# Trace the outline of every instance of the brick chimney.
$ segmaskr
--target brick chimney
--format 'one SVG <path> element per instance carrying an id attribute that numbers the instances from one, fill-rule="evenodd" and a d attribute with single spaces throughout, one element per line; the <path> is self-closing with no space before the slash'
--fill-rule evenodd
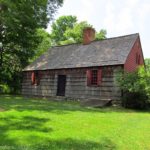
<path id="1" fill-rule="evenodd" d="M 95 29 L 94 29 L 91 27 L 86 27 L 83 31 L 83 43 L 84 45 L 89 44 L 94 40 L 95 40 Z"/>

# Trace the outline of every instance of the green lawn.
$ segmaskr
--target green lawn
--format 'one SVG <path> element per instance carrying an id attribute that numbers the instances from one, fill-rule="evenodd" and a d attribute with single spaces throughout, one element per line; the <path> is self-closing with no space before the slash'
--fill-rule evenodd
<path id="1" fill-rule="evenodd" d="M 67 150 L 150 150 L 150 111 L 144 112 L 130 110 L 119 108 L 86 108 L 82 107 L 76 102 L 57 102 L 45 100 L 35 99 L 29 99 L 20 97 L 6 96 L 0 96 L 0 150 Z"/>

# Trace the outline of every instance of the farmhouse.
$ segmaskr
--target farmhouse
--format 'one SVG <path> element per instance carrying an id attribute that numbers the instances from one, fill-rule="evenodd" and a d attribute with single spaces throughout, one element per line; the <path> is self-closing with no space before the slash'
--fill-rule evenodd
<path id="1" fill-rule="evenodd" d="M 134 34 L 101 40 L 94 40 L 95 30 L 91 28 L 86 28 L 83 32 L 83 43 L 77 44 L 73 44 L 60 46 L 56 46 L 51 48 L 23 70 L 22 94 L 28 96 L 46 96 L 51 97 L 57 96 L 70 98 L 77 99 L 106 99 L 119 100 L 121 96 L 121 91 L 117 85 L 115 75 L 118 69 L 122 68 L 126 71 L 131 72 L 135 70 L 139 65 L 144 65 L 144 60 L 140 40 L 139 34 Z"/>

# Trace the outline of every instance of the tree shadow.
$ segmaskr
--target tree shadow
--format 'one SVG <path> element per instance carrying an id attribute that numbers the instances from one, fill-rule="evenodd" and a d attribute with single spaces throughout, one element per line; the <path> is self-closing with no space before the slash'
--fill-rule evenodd
<path id="1" fill-rule="evenodd" d="M 19 150 L 116 150 L 116 146 L 112 141 L 111 139 L 107 138 L 101 138 L 99 142 L 92 141 L 88 140 L 82 140 L 70 138 L 60 139 L 52 139 L 50 135 L 53 130 L 51 127 L 46 127 L 43 125 L 47 122 L 51 121 L 50 119 L 37 117 L 29 116 L 14 116 L 10 114 L 5 116 L 1 115 L 0 120 L 1 120 L 0 125 L 0 149 Z M 11 132 L 16 131 L 17 131 L 17 136 L 15 135 L 11 136 L 8 134 L 11 130 Z M 27 132 L 27 134 L 25 135 L 21 133 L 23 132 Z M 21 143 L 19 142 L 22 138 L 23 142 Z"/>
<path id="2" fill-rule="evenodd" d="M 7 117 L 9 116 L 5 117 L 2 117 L 0 118 L 3 123 L 3 125 L 0 125 L 0 131 L 13 130 L 26 130 L 31 131 L 29 130 L 34 131 L 34 130 L 36 131 L 45 132 L 49 132 L 53 130 L 51 128 L 43 127 L 44 123 L 46 123 L 46 122 L 51 120 L 46 118 L 41 118 L 29 116 L 25 116 L 20 118 L 18 118 L 11 116 Z"/>
<path id="3" fill-rule="evenodd" d="M 8 132 L 12 131 L 23 132 L 29 132 L 27 133 L 34 132 L 43 133 L 43 134 L 48 133 L 50 134 L 53 130 L 51 127 L 48 127 L 44 126 L 45 123 L 49 121 L 50 121 L 50 119 L 34 117 L 32 116 L 24 116 L 20 118 L 21 117 L 15 117 L 11 115 L 9 116 L 1 116 L 0 119 L 1 120 L 0 127 L 0 148 L 1 150 L 1 145 L 7 145 L 5 144 L 11 145 L 15 145 L 16 141 L 17 142 L 15 138 L 10 138 Z M 19 134 L 17 135 L 19 136 Z M 17 137 L 19 138 L 21 137 Z"/>
<path id="4" fill-rule="evenodd" d="M 42 149 L 49 150 L 47 149 L 54 150 L 116 150 L 117 147 L 116 146 L 110 139 L 106 138 L 101 139 L 99 142 L 90 141 L 86 140 L 80 140 L 69 138 L 65 139 L 57 140 L 47 140 L 47 144 L 46 145 L 42 145 L 41 147 L 41 145 L 33 146 L 35 149 L 36 150 Z"/>
<path id="5" fill-rule="evenodd" d="M 110 113 L 114 112 L 123 113 L 144 113 L 150 112 L 150 110 L 136 110 L 128 109 L 120 107 L 108 107 L 100 108 L 86 107 L 80 106 L 79 102 L 73 101 L 59 101 L 44 99 L 18 97 L 16 96 L 3 96 L 5 97 L 0 97 L 0 103 L 1 109 L 6 110 L 14 109 L 18 111 L 22 111 L 26 110 L 31 111 L 35 110 L 42 111 L 57 113 L 57 114 L 68 113 L 71 111 L 78 111 L 87 112 L 91 112 L 96 113 L 94 112 L 106 113 Z"/>
<path id="6" fill-rule="evenodd" d="M 114 144 L 111 140 L 107 138 L 103 138 L 98 142 L 91 141 L 87 140 L 81 140 L 69 138 L 56 140 L 52 140 L 46 137 L 40 141 L 40 137 L 36 136 L 38 137 L 34 136 L 36 137 L 32 137 L 37 139 L 37 144 L 21 145 L 15 143 L 6 146 L 10 147 L 9 148 L 9 150 L 42 150 L 116 150 L 117 148 L 116 144 Z"/>

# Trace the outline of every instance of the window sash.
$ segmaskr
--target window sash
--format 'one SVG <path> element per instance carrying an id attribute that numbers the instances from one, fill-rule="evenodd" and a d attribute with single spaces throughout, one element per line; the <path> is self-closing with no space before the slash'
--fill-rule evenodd
<path id="1" fill-rule="evenodd" d="M 92 69 L 88 69 L 86 73 L 87 75 L 87 86 L 93 86 L 91 85 L 95 86 L 99 86 L 101 84 L 102 80 L 102 70 L 101 69 L 97 69 L 93 70 Z"/>

